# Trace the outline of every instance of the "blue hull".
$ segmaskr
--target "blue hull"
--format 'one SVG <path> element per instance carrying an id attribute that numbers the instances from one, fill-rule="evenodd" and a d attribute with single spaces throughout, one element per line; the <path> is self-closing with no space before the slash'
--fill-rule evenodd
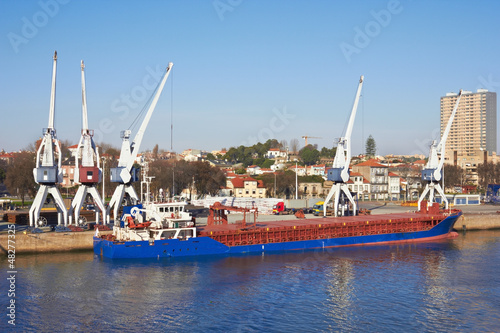
<path id="1" fill-rule="evenodd" d="M 135 241 L 118 243 L 94 237 L 94 253 L 101 256 L 114 259 L 124 258 L 152 258 L 212 255 L 225 255 L 262 252 L 296 250 L 313 249 L 318 248 L 360 245 L 382 243 L 390 243 L 424 241 L 448 236 L 452 230 L 455 223 L 462 214 L 461 212 L 456 215 L 449 216 L 431 229 L 426 231 L 395 233 L 358 236 L 284 242 L 233 246 L 229 247 L 209 237 L 198 237 L 185 240 L 172 239 L 156 241 L 152 244 L 147 241 Z"/>

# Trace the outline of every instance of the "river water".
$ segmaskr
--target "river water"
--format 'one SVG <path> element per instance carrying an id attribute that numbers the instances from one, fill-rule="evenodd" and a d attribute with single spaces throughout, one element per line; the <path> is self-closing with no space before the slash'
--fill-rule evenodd
<path id="1" fill-rule="evenodd" d="M 500 332 L 500 231 L 469 231 L 453 239 L 435 242 L 411 244 L 355 247 L 258 255 L 244 255 L 229 257 L 147 260 L 102 260 L 89 252 L 42 255 L 17 255 L 15 331 L 30 332 L 166 331 L 177 332 L 346 332 Z M 1 331 L 14 328 L 8 322 L 7 260 L 2 259 L 1 286 L 2 314 Z"/>

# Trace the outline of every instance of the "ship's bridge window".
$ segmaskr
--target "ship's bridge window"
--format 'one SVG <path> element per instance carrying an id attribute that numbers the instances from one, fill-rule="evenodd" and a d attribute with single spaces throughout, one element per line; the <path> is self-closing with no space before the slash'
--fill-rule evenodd
<path id="1" fill-rule="evenodd" d="M 159 211 L 162 212 L 164 212 L 164 207 L 159 207 Z"/>

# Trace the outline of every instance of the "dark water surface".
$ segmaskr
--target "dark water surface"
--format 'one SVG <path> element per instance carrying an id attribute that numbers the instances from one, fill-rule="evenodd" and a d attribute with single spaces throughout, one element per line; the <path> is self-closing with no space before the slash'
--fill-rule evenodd
<path id="1" fill-rule="evenodd" d="M 82 253 L 16 256 L 16 331 L 29 332 L 163 331 L 184 332 L 229 332 L 248 331 L 271 332 L 351 331 L 358 332 L 500 332 L 500 231 L 470 231 L 454 239 L 429 243 L 341 248 L 313 251 L 211 258 L 112 261 L 95 258 L 91 252 Z M 7 261 L 2 258 L 0 301 L 3 311 L 0 331 L 9 328 L 6 308 L 8 304 Z"/>

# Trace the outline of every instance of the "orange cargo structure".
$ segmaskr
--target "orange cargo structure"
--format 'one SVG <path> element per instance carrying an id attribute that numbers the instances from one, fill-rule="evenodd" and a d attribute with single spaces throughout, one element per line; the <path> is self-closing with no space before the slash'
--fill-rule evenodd
<path id="1" fill-rule="evenodd" d="M 258 214 L 258 208 L 247 208 L 228 206 L 223 205 L 219 202 L 215 202 L 209 209 L 209 215 L 207 221 L 207 226 L 228 225 L 228 220 L 227 215 L 225 211 L 243 212 L 243 219 L 237 222 L 241 228 L 245 228 L 247 223 L 246 219 L 247 213 L 253 214 L 253 225 L 255 228 Z"/>

